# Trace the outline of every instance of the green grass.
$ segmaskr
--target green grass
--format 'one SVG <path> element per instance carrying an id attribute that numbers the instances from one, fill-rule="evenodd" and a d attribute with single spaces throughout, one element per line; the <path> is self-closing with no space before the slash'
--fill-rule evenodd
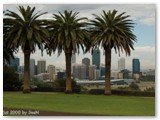
<path id="1" fill-rule="evenodd" d="M 58 112 L 82 113 L 87 114 L 105 115 L 118 116 L 154 116 L 155 114 L 155 98 L 153 97 L 140 97 L 120 96 L 114 96 L 94 95 L 74 94 L 53 93 L 38 93 L 24 94 L 20 92 L 4 92 L 3 101 L 4 108 L 28 109 L 35 110 L 51 111 Z"/>

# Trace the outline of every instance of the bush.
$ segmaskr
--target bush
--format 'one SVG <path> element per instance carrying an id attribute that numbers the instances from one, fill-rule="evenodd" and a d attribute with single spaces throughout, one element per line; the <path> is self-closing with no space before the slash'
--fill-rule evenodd
<path id="1" fill-rule="evenodd" d="M 65 92 L 66 86 L 66 79 L 58 79 L 56 80 L 55 81 L 53 87 L 54 87 L 54 91 L 59 92 Z M 74 80 L 73 79 L 71 83 L 72 87 L 71 85 L 72 89 L 72 92 L 75 93 L 80 93 L 81 91 L 80 92 L 81 87 L 78 85 L 76 85 L 76 81 Z"/>
<path id="2" fill-rule="evenodd" d="M 34 88 L 30 87 L 32 88 L 32 91 L 47 92 L 65 92 L 66 84 L 66 80 L 64 79 L 58 79 L 54 81 L 56 82 L 52 83 L 47 83 L 39 80 L 35 78 L 33 78 L 33 80 L 31 82 L 31 86 L 36 86 L 37 87 L 32 87 Z M 75 93 L 80 93 L 81 88 L 78 84 L 77 86 L 76 83 L 73 79 L 72 82 L 72 92 Z"/>
<path id="3" fill-rule="evenodd" d="M 104 94 L 104 89 L 91 89 L 89 92 L 89 94 L 92 94 L 96 95 L 100 94 Z"/>
<path id="4" fill-rule="evenodd" d="M 143 96 L 154 97 L 155 96 L 155 92 L 149 92 L 139 91 L 131 90 L 133 91 L 119 90 L 112 90 L 112 94 L 116 95 L 120 95 L 131 96 Z"/>
<path id="5" fill-rule="evenodd" d="M 129 86 L 131 89 L 136 90 L 140 90 L 138 85 L 134 82 L 132 82 Z"/>
<path id="6" fill-rule="evenodd" d="M 4 65 L 3 68 L 3 90 L 6 91 L 17 91 L 21 90 L 22 82 L 22 80 L 19 80 L 19 76 L 14 69 L 6 65 Z"/>
<path id="7" fill-rule="evenodd" d="M 40 83 L 36 84 L 37 87 L 36 88 L 32 88 L 32 91 L 47 92 L 53 92 L 54 91 L 53 86 L 52 84 L 43 82 L 38 82 Z"/>
<path id="8" fill-rule="evenodd" d="M 155 92 L 155 88 L 153 87 L 149 87 L 151 88 L 147 88 L 143 91 L 154 92 Z"/>
<path id="9" fill-rule="evenodd" d="M 143 96 L 154 97 L 155 96 L 155 92 L 149 92 L 135 91 L 131 90 L 133 91 L 119 90 L 111 90 L 112 95 L 118 95 L 133 96 Z M 104 89 L 91 89 L 89 92 L 89 94 L 97 95 L 100 94 L 104 94 Z"/>

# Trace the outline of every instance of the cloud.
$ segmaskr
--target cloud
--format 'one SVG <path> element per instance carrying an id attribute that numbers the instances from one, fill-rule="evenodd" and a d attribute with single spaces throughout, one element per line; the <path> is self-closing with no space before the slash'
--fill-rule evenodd
<path id="1" fill-rule="evenodd" d="M 146 69 L 155 69 L 155 55 L 156 55 L 155 51 L 155 47 L 145 46 L 141 47 L 135 47 L 135 50 L 131 52 L 131 56 L 126 56 L 125 54 L 121 54 L 119 57 L 117 54 L 116 55 L 113 49 L 112 52 L 112 67 L 113 69 L 117 69 L 118 67 L 118 60 L 122 57 L 124 57 L 126 62 L 126 68 L 132 70 L 132 59 L 137 58 L 140 60 L 141 68 L 141 70 Z"/>
<path id="2" fill-rule="evenodd" d="M 106 11 L 115 9 L 119 11 L 119 13 L 126 12 L 127 15 L 131 15 L 131 19 L 132 19 L 137 23 L 143 24 L 146 25 L 155 25 L 155 5 L 153 4 L 16 4 L 4 4 L 3 9 L 4 10 L 9 9 L 13 11 L 18 12 L 17 7 L 20 5 L 22 5 L 26 7 L 28 5 L 32 6 L 31 7 L 35 6 L 36 7 L 36 11 L 47 12 L 49 13 L 45 15 L 44 14 L 43 18 L 51 18 L 53 13 L 58 13 L 58 11 L 62 12 L 65 10 L 71 10 L 75 11 L 80 12 L 79 16 L 82 17 L 87 17 L 90 19 L 94 18 L 93 17 L 92 15 L 93 13 L 99 15 L 103 12 L 101 11 L 104 10 Z"/>

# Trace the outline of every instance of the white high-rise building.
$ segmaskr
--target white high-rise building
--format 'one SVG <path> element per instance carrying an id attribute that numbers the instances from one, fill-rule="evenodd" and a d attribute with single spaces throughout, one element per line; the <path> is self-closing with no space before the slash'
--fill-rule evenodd
<path id="1" fill-rule="evenodd" d="M 49 65 L 47 69 L 48 74 L 49 72 L 49 77 L 50 81 L 54 81 L 56 78 L 56 69 L 54 65 Z"/>
<path id="2" fill-rule="evenodd" d="M 118 65 L 118 70 L 119 72 L 124 69 L 125 69 L 125 60 L 126 59 L 122 58 L 120 60 L 119 58 Z"/>
<path id="3" fill-rule="evenodd" d="M 95 72 L 95 79 L 98 80 L 100 76 L 100 69 L 96 69 Z"/>
<path id="4" fill-rule="evenodd" d="M 32 79 L 32 78 L 35 74 L 35 59 L 30 59 L 30 79 Z"/>
<path id="5" fill-rule="evenodd" d="M 37 74 L 44 73 L 46 72 L 46 61 L 44 60 L 38 60 L 37 63 Z"/>

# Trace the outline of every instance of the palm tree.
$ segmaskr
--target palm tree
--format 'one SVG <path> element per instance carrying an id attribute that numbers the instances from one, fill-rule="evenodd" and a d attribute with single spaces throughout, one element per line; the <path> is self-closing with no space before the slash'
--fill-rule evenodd
<path id="1" fill-rule="evenodd" d="M 103 14 L 100 16 L 93 14 L 95 16 L 95 20 L 91 20 L 91 35 L 92 45 L 97 47 L 97 46 L 101 45 L 103 48 L 105 52 L 105 66 L 106 70 L 105 75 L 105 94 L 110 95 L 111 93 L 110 84 L 110 80 L 111 62 L 111 49 L 114 48 L 116 53 L 118 52 L 120 56 L 120 51 L 127 53 L 125 54 L 130 56 L 131 50 L 134 50 L 133 45 L 134 43 L 132 42 L 136 41 L 136 37 L 133 33 L 132 31 L 134 27 L 133 24 L 132 20 L 128 19 L 130 16 L 124 14 L 126 13 L 124 12 L 118 15 L 116 10 L 110 11 L 110 10 L 106 13 L 103 9 Z"/>
<path id="2" fill-rule="evenodd" d="M 4 40 L 3 47 L 3 64 L 10 63 L 10 60 L 11 58 L 14 59 L 14 57 L 12 49 L 7 48 L 6 45 L 5 41 Z"/>
<path id="3" fill-rule="evenodd" d="M 59 55 L 63 50 L 65 54 L 66 68 L 66 93 L 70 93 L 72 92 L 71 85 L 71 59 L 72 53 L 79 53 L 79 51 L 80 45 L 84 52 L 84 45 L 86 45 L 87 40 L 86 40 L 88 37 L 88 33 L 85 27 L 87 24 L 87 23 L 83 21 L 88 19 L 84 17 L 80 18 L 77 18 L 79 13 L 79 12 L 66 11 L 65 9 L 64 14 L 63 14 L 59 12 L 59 14 L 53 14 L 55 19 L 50 21 L 50 26 L 49 24 L 48 29 L 50 29 L 52 34 L 51 37 L 51 41 L 50 46 L 55 52 L 55 48 L 57 48 Z"/>
<path id="4" fill-rule="evenodd" d="M 28 6 L 27 6 L 26 10 L 23 6 L 19 6 L 18 9 L 20 13 L 20 15 L 12 11 L 8 10 L 6 11 L 5 16 L 7 16 L 3 19 L 4 21 L 4 28 L 6 29 L 5 33 L 4 33 L 6 37 L 4 39 L 5 42 L 7 47 L 8 48 L 14 51 L 15 50 L 19 49 L 20 46 L 24 54 L 24 65 L 25 63 L 24 70 L 24 84 L 23 93 L 30 93 L 30 87 L 29 83 L 30 71 L 29 64 L 30 66 L 30 57 L 31 53 L 35 52 L 36 48 L 37 45 L 39 49 L 43 50 L 43 46 L 47 43 L 47 40 L 49 35 L 48 31 L 44 28 L 45 26 L 44 20 L 37 20 L 39 19 L 37 18 L 46 13 L 40 13 L 38 12 L 34 14 L 35 8 L 35 7 L 32 8 Z"/>
<path id="5" fill-rule="evenodd" d="M 4 39 L 3 44 L 3 64 L 10 63 L 10 59 L 13 58 L 14 59 L 13 51 L 15 51 L 9 48 L 7 48 L 6 44 L 6 40 Z M 7 33 L 8 28 L 7 30 L 8 27 L 4 24 L 6 23 L 3 23 L 3 38 L 7 38 L 6 37 L 8 36 L 4 33 Z M 2 12 L 5 13 L 5 11 Z"/>

